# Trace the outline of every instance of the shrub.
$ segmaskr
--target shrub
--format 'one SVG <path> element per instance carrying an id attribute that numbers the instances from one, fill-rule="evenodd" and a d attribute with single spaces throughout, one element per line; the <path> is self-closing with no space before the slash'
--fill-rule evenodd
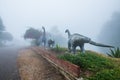
<path id="1" fill-rule="evenodd" d="M 115 48 L 114 50 L 110 49 L 110 53 L 107 53 L 108 56 L 116 58 L 120 58 L 120 51 L 119 47 Z"/>
<path id="2" fill-rule="evenodd" d="M 34 39 L 31 41 L 31 45 L 34 46 L 39 46 L 41 44 L 37 41 L 39 40 Z"/>

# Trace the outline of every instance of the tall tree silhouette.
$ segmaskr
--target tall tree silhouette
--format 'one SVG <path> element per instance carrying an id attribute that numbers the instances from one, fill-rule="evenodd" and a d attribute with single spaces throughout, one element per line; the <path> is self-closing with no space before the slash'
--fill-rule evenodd
<path id="1" fill-rule="evenodd" d="M 5 26 L 3 24 L 2 18 L 0 16 L 0 32 L 4 30 L 5 30 Z"/>
<path id="2" fill-rule="evenodd" d="M 38 45 L 40 44 L 40 41 L 39 40 L 42 34 L 42 32 L 38 30 L 33 28 L 28 28 L 30 29 L 27 29 L 24 35 L 24 39 L 34 39 L 35 40 L 35 44 Z"/>

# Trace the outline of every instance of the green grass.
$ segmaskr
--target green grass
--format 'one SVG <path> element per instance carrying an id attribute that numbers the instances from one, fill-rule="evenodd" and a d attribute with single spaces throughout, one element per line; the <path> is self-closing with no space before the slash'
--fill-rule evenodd
<path id="1" fill-rule="evenodd" d="M 86 53 L 78 53 L 74 55 L 75 54 L 67 53 L 63 54 L 58 56 L 58 58 L 68 61 L 79 66 L 80 66 L 80 67 L 82 70 L 84 74 L 84 71 L 90 71 L 88 72 L 92 73 L 88 78 L 85 74 L 81 75 L 86 78 L 84 79 L 91 80 L 120 80 L 120 59 L 112 58 L 105 55 L 96 53 L 91 51 L 86 51 Z"/>
<path id="2" fill-rule="evenodd" d="M 95 72 L 105 69 L 105 68 L 108 69 L 108 68 L 111 69 L 114 67 L 113 63 L 111 59 L 107 59 L 107 58 L 97 54 L 89 52 L 84 53 L 86 54 L 81 53 L 75 54 L 77 55 L 67 53 L 67 54 L 57 56 L 59 57 L 59 58 L 64 60 L 69 61 L 79 66 L 84 70 L 87 70 Z"/>
<path id="3" fill-rule="evenodd" d="M 93 76 L 88 78 L 88 80 L 120 80 L 120 67 L 116 67 L 118 68 L 109 69 L 105 69 L 98 72 Z"/>
<path id="4" fill-rule="evenodd" d="M 55 47 L 56 48 L 51 48 L 52 51 L 58 52 L 61 53 L 59 52 L 63 52 L 67 51 L 67 48 L 61 47 L 57 44 Z"/>

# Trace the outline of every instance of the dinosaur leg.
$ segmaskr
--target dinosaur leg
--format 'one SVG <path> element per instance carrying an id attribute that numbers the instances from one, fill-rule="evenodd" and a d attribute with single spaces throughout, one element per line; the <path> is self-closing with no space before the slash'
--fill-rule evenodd
<path id="1" fill-rule="evenodd" d="M 80 46 L 82 54 L 83 53 L 85 53 L 84 44 L 82 44 Z"/>
<path id="2" fill-rule="evenodd" d="M 46 41 L 44 41 L 44 48 L 46 45 Z"/>
<path id="3" fill-rule="evenodd" d="M 68 43 L 68 49 L 70 53 L 71 51 L 71 45 L 72 44 Z"/>
<path id="4" fill-rule="evenodd" d="M 54 47 L 54 43 L 52 43 L 52 49 Z"/>
<path id="5" fill-rule="evenodd" d="M 45 48 L 46 46 L 46 40 L 44 46 Z"/>
<path id="6" fill-rule="evenodd" d="M 45 46 L 45 42 L 43 42 L 44 48 Z"/>
<path id="7" fill-rule="evenodd" d="M 76 46 L 72 46 L 72 50 L 75 55 L 76 52 Z"/>

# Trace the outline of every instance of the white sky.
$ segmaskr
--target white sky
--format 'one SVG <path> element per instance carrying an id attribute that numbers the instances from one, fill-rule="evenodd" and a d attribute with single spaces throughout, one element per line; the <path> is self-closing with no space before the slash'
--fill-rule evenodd
<path id="1" fill-rule="evenodd" d="M 42 25 L 46 27 L 46 30 L 50 30 L 53 26 L 57 26 L 61 33 L 67 37 L 67 36 L 64 32 L 66 28 L 70 29 L 71 33 L 77 32 L 81 34 L 89 37 L 95 40 L 96 40 L 97 37 L 104 23 L 109 20 L 113 12 L 120 11 L 120 0 L 0 0 L 0 15 L 2 18 L 7 31 L 11 32 L 14 36 L 16 38 L 21 38 L 23 34 L 28 27 L 26 26 L 32 26 L 38 29 L 41 29 Z"/>

